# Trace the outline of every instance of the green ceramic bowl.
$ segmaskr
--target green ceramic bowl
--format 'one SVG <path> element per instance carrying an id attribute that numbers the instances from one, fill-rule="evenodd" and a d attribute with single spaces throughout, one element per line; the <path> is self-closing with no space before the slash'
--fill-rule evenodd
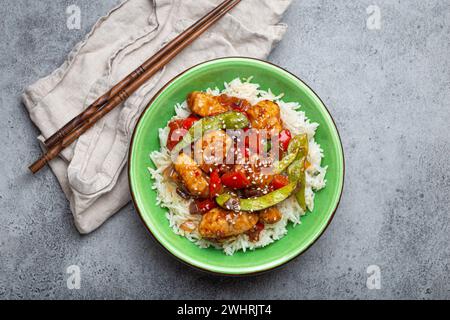
<path id="1" fill-rule="evenodd" d="M 129 155 L 129 179 L 131 192 L 135 206 L 147 228 L 157 241 L 175 257 L 188 264 L 202 270 L 220 274 L 233 275 L 244 275 L 260 273 L 282 266 L 308 249 L 322 234 L 330 222 L 338 206 L 343 188 L 344 174 L 344 163 L 343 150 L 338 132 L 332 118 L 321 100 L 305 83 L 285 70 L 263 61 L 245 58 L 226 58 L 206 62 L 190 69 L 173 79 L 156 95 L 142 115 L 134 132 Z M 315 140 L 322 146 L 325 156 L 323 164 L 328 167 L 327 180 L 327 187 L 316 194 L 315 207 L 313 212 L 302 218 L 302 224 L 296 227 L 289 225 L 287 236 L 266 247 L 253 251 L 239 252 L 232 256 L 227 256 L 221 251 L 212 248 L 201 249 L 183 237 L 174 234 L 165 215 L 167 210 L 156 205 L 156 191 L 152 190 L 152 181 L 148 169 L 154 166 L 148 155 L 153 151 L 160 149 L 158 130 L 166 126 L 168 121 L 174 116 L 174 105 L 185 100 L 187 94 L 193 91 L 216 87 L 223 89 L 224 82 L 228 82 L 237 77 L 246 78 L 253 76 L 253 82 L 260 84 L 263 89 L 270 89 L 275 93 L 285 93 L 284 100 L 300 102 L 304 111 L 311 120 L 320 124 Z"/>

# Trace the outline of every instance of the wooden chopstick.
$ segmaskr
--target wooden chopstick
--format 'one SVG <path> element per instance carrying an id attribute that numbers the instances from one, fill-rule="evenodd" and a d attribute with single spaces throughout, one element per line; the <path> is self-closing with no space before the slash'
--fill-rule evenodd
<path id="1" fill-rule="evenodd" d="M 62 141 L 62 139 L 80 126 L 91 116 L 104 106 L 109 100 L 127 87 L 131 83 L 137 79 L 150 67 L 178 46 L 190 35 L 229 5 L 235 0 L 226 0 L 205 16 L 170 42 L 159 51 L 110 90 L 94 102 L 80 114 L 74 118 L 44 142 L 45 146 L 50 149 L 57 144 Z"/>
<path id="2" fill-rule="evenodd" d="M 206 22 L 196 29 L 171 50 L 150 66 L 135 80 L 129 83 L 125 88 L 121 90 L 107 101 L 103 106 L 94 112 L 77 127 L 65 136 L 57 143 L 49 148 L 47 152 L 39 159 L 29 167 L 32 173 L 36 173 L 39 171 L 52 160 L 59 155 L 59 153 L 75 141 L 98 121 L 116 107 L 122 103 L 132 94 L 137 90 L 147 81 L 181 52 L 233 8 L 242 1 L 240 0 L 234 0 L 232 1 L 227 1 L 225 6 L 212 15 Z"/>

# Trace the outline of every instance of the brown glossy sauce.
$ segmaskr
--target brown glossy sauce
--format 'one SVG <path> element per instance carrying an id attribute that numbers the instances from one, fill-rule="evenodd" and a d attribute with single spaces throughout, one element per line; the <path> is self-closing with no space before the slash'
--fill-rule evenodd
<path id="1" fill-rule="evenodd" d="M 228 107 L 234 110 L 245 111 L 252 106 L 251 105 L 247 100 L 228 96 L 224 94 L 217 97 L 218 100 L 221 105 Z"/>

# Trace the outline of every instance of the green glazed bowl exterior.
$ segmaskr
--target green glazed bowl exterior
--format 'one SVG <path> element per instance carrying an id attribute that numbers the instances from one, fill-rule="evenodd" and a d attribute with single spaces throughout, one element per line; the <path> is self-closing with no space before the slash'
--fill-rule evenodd
<path id="1" fill-rule="evenodd" d="M 181 261 L 199 269 L 213 273 L 229 275 L 244 275 L 260 273 L 276 268 L 290 261 L 308 249 L 323 233 L 331 221 L 338 206 L 343 189 L 344 177 L 344 161 L 343 150 L 339 135 L 333 120 L 320 98 L 302 81 L 290 73 L 272 64 L 258 60 L 246 58 L 224 58 L 203 63 L 188 70 L 170 81 L 153 99 L 141 117 L 136 127 L 130 148 L 129 159 L 129 181 L 134 204 L 142 220 L 155 239 L 169 252 Z M 260 84 L 262 89 L 271 89 L 274 94 L 284 93 L 284 102 L 299 102 L 309 119 L 320 124 L 315 138 L 324 151 L 323 165 L 328 167 L 326 178 L 327 187 L 316 194 L 314 211 L 303 217 L 301 225 L 294 227 L 290 224 L 286 236 L 266 247 L 252 251 L 238 252 L 231 257 L 214 248 L 202 249 L 185 238 L 177 235 L 173 232 L 166 217 L 166 210 L 156 204 L 157 193 L 152 188 L 153 182 L 147 168 L 154 166 L 149 156 L 151 152 L 160 149 L 158 130 L 166 125 L 175 114 L 174 105 L 184 101 L 190 92 L 217 87 L 222 90 L 225 83 L 238 77 L 246 78 L 253 77 L 252 82 Z"/>

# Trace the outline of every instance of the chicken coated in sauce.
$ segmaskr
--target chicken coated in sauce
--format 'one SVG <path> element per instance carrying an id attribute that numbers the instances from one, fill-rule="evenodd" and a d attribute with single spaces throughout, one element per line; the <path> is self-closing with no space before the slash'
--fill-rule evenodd
<path id="1" fill-rule="evenodd" d="M 195 144 L 194 149 L 194 158 L 196 162 L 200 165 L 201 169 L 207 173 L 211 173 L 211 170 L 227 162 L 225 161 L 228 152 L 232 146 L 233 140 L 222 130 L 215 130 L 209 132 L 204 135 L 202 139 L 198 140 Z"/>
<path id="2" fill-rule="evenodd" d="M 205 177 L 202 171 L 196 162 L 190 157 L 184 153 L 181 153 L 178 157 L 174 164 L 174 168 L 181 178 L 182 182 L 190 193 L 194 196 L 203 198 L 207 198 L 209 195 L 209 183 Z"/>
<path id="3" fill-rule="evenodd" d="M 282 219 L 282 215 L 278 208 L 274 207 L 272 207 L 270 208 L 265 210 L 261 212 L 260 211 L 259 218 L 260 216 L 260 221 L 267 224 L 274 224 L 278 222 Z"/>
<path id="4" fill-rule="evenodd" d="M 273 173 L 270 169 L 273 162 L 273 160 L 267 158 L 263 160 L 259 159 L 257 155 L 253 155 L 247 163 L 243 165 L 236 165 L 234 170 L 244 172 L 250 181 L 251 187 L 256 188 L 261 191 L 269 187 L 273 179 Z"/>
<path id="5" fill-rule="evenodd" d="M 278 105 L 272 101 L 264 100 L 255 105 L 248 108 L 247 113 L 253 129 L 264 129 L 270 132 L 274 133 L 278 133 L 283 130 L 283 128 L 280 109 Z"/>
<path id="6" fill-rule="evenodd" d="M 202 237 L 210 239 L 224 239 L 230 237 L 239 235 L 253 229 L 260 219 L 257 213 L 237 213 L 218 208 L 214 208 L 203 216 L 199 226 L 199 232 Z"/>
<path id="7" fill-rule="evenodd" d="M 188 105 L 192 112 L 202 117 L 206 117 L 216 115 L 227 112 L 230 108 L 220 103 L 217 97 L 206 93 L 196 91 L 192 93 L 188 96 L 187 101 Z"/>

